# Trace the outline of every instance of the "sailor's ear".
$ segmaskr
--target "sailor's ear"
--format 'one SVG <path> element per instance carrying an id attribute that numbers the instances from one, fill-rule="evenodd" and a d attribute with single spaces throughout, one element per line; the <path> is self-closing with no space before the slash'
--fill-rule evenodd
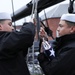
<path id="1" fill-rule="evenodd" d="M 75 32 L 75 26 L 72 27 L 70 32 L 72 33 Z"/>

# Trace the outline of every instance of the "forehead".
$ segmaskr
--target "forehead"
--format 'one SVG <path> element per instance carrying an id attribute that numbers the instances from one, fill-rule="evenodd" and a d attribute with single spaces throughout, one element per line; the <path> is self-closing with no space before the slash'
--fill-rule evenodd
<path id="1" fill-rule="evenodd" d="M 12 21 L 10 20 L 0 20 L 0 24 L 5 24 L 12 23 Z"/>
<path id="2" fill-rule="evenodd" d="M 13 22 L 10 20 L 5 20 L 5 22 Z"/>
<path id="3" fill-rule="evenodd" d="M 10 20 L 4 20 L 3 23 L 12 23 L 12 21 Z"/>
<path id="4" fill-rule="evenodd" d="M 67 25 L 66 21 L 62 20 L 60 20 L 59 25 Z"/>

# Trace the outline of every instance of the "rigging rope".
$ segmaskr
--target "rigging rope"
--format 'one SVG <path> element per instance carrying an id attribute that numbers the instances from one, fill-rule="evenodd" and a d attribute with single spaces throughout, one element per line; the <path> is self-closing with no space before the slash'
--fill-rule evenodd
<path id="1" fill-rule="evenodd" d="M 13 15 L 14 16 L 14 7 L 13 0 L 11 0 L 12 5 L 12 9 Z M 13 17 L 14 21 L 14 27 L 16 31 L 16 29 L 15 18 Z"/>
<path id="2" fill-rule="evenodd" d="M 31 18 L 31 19 L 35 19 L 37 25 L 37 10 L 38 0 L 32 0 L 32 5 L 33 3 L 32 7 Z M 35 68 L 34 63 L 34 41 L 33 43 L 32 49 L 32 53 L 33 65 L 33 75 L 34 75 L 34 66 Z"/>

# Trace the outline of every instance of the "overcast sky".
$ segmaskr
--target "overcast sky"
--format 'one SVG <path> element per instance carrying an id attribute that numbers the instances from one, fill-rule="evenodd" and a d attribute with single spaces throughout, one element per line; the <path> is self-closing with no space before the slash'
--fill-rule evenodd
<path id="1" fill-rule="evenodd" d="M 0 12 L 6 12 L 10 14 L 13 13 L 12 8 L 12 2 L 11 4 L 12 0 L 0 0 Z M 14 11 L 17 10 L 31 1 L 32 0 L 13 0 L 14 10 Z M 21 20 L 21 22 L 19 21 L 16 23 L 22 24 L 22 21 L 25 21 L 23 20 L 25 19 Z M 68 0 L 68 1 L 69 1 L 70 0 Z"/>
<path id="2" fill-rule="evenodd" d="M 30 2 L 31 0 L 0 0 L 0 12 L 5 12 L 12 13 L 12 3 L 11 2 L 13 1 L 14 9 L 15 10 L 19 9 L 20 8 Z"/>
<path id="3" fill-rule="evenodd" d="M 0 0 L 0 12 L 6 12 L 10 14 L 13 13 L 12 6 L 12 2 L 11 4 L 12 0 Z M 17 10 L 31 1 L 32 0 L 13 0 L 14 10 L 14 11 Z M 18 22 L 16 23 L 22 24 L 22 22 Z M 25 20 L 20 20 L 23 21 Z"/>

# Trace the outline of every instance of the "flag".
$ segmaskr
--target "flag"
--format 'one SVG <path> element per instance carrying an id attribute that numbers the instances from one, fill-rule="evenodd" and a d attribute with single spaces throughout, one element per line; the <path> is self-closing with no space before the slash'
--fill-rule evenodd
<path id="1" fill-rule="evenodd" d="M 52 47 L 51 44 L 47 43 L 49 42 L 47 41 L 43 38 L 42 47 L 43 45 L 44 52 L 50 61 L 51 60 L 55 57 L 55 52 Z"/>

